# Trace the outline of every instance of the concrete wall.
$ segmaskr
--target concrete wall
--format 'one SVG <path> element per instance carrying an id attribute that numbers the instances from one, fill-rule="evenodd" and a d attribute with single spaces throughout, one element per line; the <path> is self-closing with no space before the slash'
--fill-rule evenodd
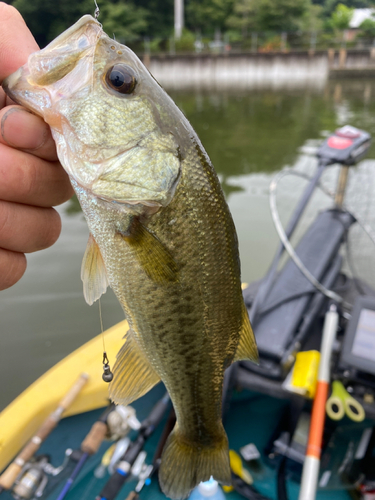
<path id="1" fill-rule="evenodd" d="M 170 55 L 145 57 L 144 61 L 151 72 L 161 85 L 171 89 L 195 88 L 222 89 L 240 88 L 244 89 L 265 88 L 292 88 L 305 87 L 322 88 L 330 74 L 334 75 L 337 70 L 345 70 L 348 77 L 353 71 L 353 76 L 357 74 L 358 70 L 375 69 L 375 54 L 368 50 L 358 51 L 350 51 L 342 50 L 318 51 L 313 54 L 308 52 L 225 54 L 216 55 L 206 54 L 182 55 Z"/>

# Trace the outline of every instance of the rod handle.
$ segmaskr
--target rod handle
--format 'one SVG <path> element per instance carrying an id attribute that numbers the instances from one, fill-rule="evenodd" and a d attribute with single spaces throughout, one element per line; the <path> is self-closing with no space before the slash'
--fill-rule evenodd
<path id="1" fill-rule="evenodd" d="M 104 440 L 108 430 L 107 426 L 104 422 L 96 421 L 93 425 L 81 445 L 81 449 L 84 453 L 88 453 L 90 455 L 95 454 L 98 450 L 103 441 Z"/>
<path id="2" fill-rule="evenodd" d="M 64 410 L 66 410 L 72 403 L 88 380 L 88 375 L 84 373 L 80 375 L 79 379 L 74 384 L 60 402 L 57 409 L 48 416 L 38 429 L 36 433 L 24 447 L 13 462 L 8 467 L 0 477 L 0 487 L 6 489 L 10 489 L 14 483 L 24 464 L 29 461 L 40 447 L 42 443 L 51 432 L 57 425 Z"/>
<path id="3" fill-rule="evenodd" d="M 64 397 L 60 401 L 58 406 L 63 409 L 63 412 L 65 410 L 71 405 L 82 389 L 87 382 L 89 377 L 87 373 L 82 373 L 79 378 Z"/>
<path id="4" fill-rule="evenodd" d="M 134 491 L 131 491 L 126 498 L 126 500 L 137 500 L 139 497 L 138 493 Z"/>
<path id="5" fill-rule="evenodd" d="M 4 490 L 8 490 L 11 488 L 15 481 L 22 468 L 21 466 L 14 462 L 13 461 L 3 473 L 0 477 L 0 488 L 1 486 Z"/>

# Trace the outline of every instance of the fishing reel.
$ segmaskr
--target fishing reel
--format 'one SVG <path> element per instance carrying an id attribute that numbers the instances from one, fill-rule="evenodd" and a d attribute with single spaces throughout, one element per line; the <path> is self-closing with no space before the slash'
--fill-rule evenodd
<path id="1" fill-rule="evenodd" d="M 68 448 L 65 453 L 65 457 L 63 463 L 58 467 L 54 467 L 50 462 L 50 457 L 47 455 L 42 455 L 34 457 L 24 465 L 13 486 L 11 492 L 13 497 L 17 500 L 36 500 L 42 498 L 46 492 L 51 477 L 55 477 L 61 474 L 67 466 L 72 450 Z"/>
<path id="2" fill-rule="evenodd" d="M 126 436 L 131 430 L 140 430 L 141 424 L 137 418 L 135 410 L 130 406 L 126 406 L 118 405 L 107 417 L 108 434 L 110 438 L 115 441 Z"/>

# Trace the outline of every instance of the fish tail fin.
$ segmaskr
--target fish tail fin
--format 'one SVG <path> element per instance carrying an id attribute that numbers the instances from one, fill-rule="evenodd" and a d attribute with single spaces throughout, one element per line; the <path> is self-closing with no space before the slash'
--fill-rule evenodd
<path id="1" fill-rule="evenodd" d="M 221 427 L 222 431 L 221 439 L 217 440 L 215 446 L 209 447 L 198 446 L 188 441 L 181 433 L 177 425 L 171 433 L 165 445 L 161 459 L 161 463 L 159 471 L 159 481 L 162 491 L 168 497 L 175 500 L 180 500 L 186 498 L 189 494 L 200 482 L 209 480 L 211 476 L 219 482 L 227 485 L 231 485 L 231 474 L 228 447 L 228 440 L 223 427 Z"/>

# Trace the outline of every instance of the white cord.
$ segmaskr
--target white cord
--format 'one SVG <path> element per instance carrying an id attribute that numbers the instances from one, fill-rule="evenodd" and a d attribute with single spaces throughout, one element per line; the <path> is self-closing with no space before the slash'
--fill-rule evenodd
<path id="1" fill-rule="evenodd" d="M 308 176 L 300 172 L 290 169 L 282 171 L 275 175 L 270 185 L 270 194 L 269 198 L 271 214 L 275 227 L 280 239 L 289 255 L 292 259 L 297 267 L 302 273 L 311 283 L 315 288 L 329 298 L 342 305 L 343 307 L 351 309 L 352 305 L 344 301 L 342 297 L 335 292 L 328 289 L 317 280 L 309 271 L 305 266 L 296 253 L 287 236 L 281 223 L 278 212 L 276 202 L 276 191 L 278 183 L 283 177 L 290 174 L 299 176 L 309 180 L 311 180 Z M 356 220 L 361 228 L 367 233 L 371 240 L 375 244 L 375 236 L 371 228 L 367 225 L 361 222 L 354 214 L 350 212 L 344 207 L 346 211 L 350 213 Z M 319 183 L 317 185 L 324 193 L 333 198 L 335 194 L 328 190 Z"/>

